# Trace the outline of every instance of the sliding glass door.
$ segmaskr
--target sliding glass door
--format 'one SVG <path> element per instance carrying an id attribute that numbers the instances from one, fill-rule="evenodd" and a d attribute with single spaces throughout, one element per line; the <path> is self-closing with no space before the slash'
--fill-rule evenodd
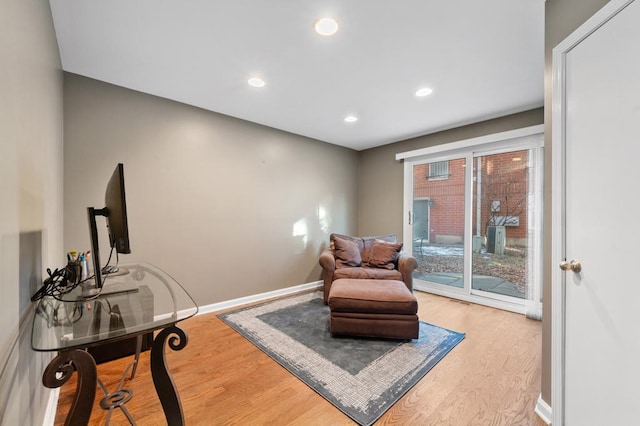
<path id="1" fill-rule="evenodd" d="M 487 155 L 478 155 L 474 157 L 473 191 L 472 282 L 471 290 L 477 290 L 498 295 L 526 299 L 528 294 L 528 283 L 531 279 L 530 274 L 530 258 L 533 254 L 531 242 L 535 241 L 530 223 L 533 218 L 536 202 L 533 182 L 535 153 L 531 150 L 519 150 Z"/>
<path id="2" fill-rule="evenodd" d="M 412 227 L 413 254 L 418 260 L 419 266 L 415 273 L 416 278 L 447 286 L 464 288 L 464 235 L 465 219 L 464 215 L 465 193 L 464 179 L 466 164 L 466 158 L 452 158 L 443 160 L 420 163 L 413 165 L 413 196 Z"/>
<path id="3" fill-rule="evenodd" d="M 524 313 L 530 309 L 529 302 L 540 305 L 540 265 L 542 134 L 530 137 L 510 139 L 506 142 L 458 148 L 453 153 L 444 150 L 405 161 L 405 221 L 404 242 L 411 241 L 413 254 L 419 263 L 414 274 L 415 288 L 465 300 L 473 301 Z"/>

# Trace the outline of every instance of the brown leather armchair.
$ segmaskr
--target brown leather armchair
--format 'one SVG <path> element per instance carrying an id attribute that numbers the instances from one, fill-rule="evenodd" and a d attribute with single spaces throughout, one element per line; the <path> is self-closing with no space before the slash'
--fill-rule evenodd
<path id="1" fill-rule="evenodd" d="M 413 292 L 413 272 L 417 267 L 417 261 L 411 254 L 399 250 L 403 245 L 396 243 L 396 235 L 389 235 L 366 237 L 355 237 L 336 234 L 330 234 L 331 248 L 324 250 L 320 257 L 319 262 L 323 270 L 322 274 L 324 283 L 324 300 L 327 304 L 332 282 L 340 278 L 361 279 L 382 279 L 403 281 L 409 290 Z"/>

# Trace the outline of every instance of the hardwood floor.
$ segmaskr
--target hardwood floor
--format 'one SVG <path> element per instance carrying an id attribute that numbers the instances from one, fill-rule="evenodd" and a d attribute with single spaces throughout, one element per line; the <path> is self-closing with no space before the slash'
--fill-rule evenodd
<path id="1" fill-rule="evenodd" d="M 465 333 L 466 337 L 415 386 L 378 420 L 377 425 L 545 425 L 533 411 L 540 391 L 541 369 L 541 324 L 521 315 L 428 294 L 417 292 L 420 320 Z M 189 335 L 189 344 L 180 352 L 167 351 L 167 361 L 180 394 L 187 425 L 354 425 L 350 419 L 212 314 L 206 314 L 182 322 L 181 326 Z M 134 391 L 134 398 L 126 405 L 139 425 L 166 424 L 149 372 L 149 351 L 142 355 L 137 377 L 124 385 Z M 98 365 L 98 375 L 110 390 L 115 388 L 122 372 L 131 359 L 127 358 Z M 74 377 L 61 390 L 55 425 L 63 424 L 75 387 Z M 102 394 L 98 388 L 91 424 L 104 424 L 106 413 L 97 406 Z M 129 424 L 120 410 L 116 410 L 111 419 L 111 425 Z"/>

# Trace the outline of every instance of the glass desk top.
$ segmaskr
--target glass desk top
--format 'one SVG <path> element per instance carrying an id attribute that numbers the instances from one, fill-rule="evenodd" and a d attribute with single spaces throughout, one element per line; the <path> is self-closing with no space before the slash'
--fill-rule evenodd
<path id="1" fill-rule="evenodd" d="M 103 294 L 95 296 L 84 295 L 80 286 L 62 297 L 63 301 L 47 296 L 40 300 L 35 312 L 32 333 L 32 348 L 37 351 L 59 351 L 94 346 L 164 328 L 195 315 L 198 311 L 198 307 L 188 293 L 170 276 L 153 265 L 146 263 L 119 265 L 120 270 L 129 271 L 123 275 L 109 275 L 103 287 Z M 135 290 L 108 294 L 104 293 L 131 288 Z"/>

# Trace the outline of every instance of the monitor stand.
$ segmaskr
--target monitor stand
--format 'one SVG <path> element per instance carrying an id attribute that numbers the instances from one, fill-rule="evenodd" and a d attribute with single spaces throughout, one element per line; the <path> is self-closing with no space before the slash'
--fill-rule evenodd
<path id="1" fill-rule="evenodd" d="M 108 295 L 120 293 L 135 292 L 139 291 L 139 287 L 135 282 L 127 281 L 117 281 L 113 281 L 104 283 L 100 295 Z"/>
<path id="2" fill-rule="evenodd" d="M 126 275 L 130 272 L 124 268 L 120 268 L 117 272 L 110 274 L 105 274 L 103 281 L 103 286 L 102 290 L 96 288 L 94 281 L 88 281 L 82 285 L 82 297 L 87 298 L 92 298 L 98 296 L 112 295 L 122 293 L 135 292 L 139 291 L 139 286 L 132 280 L 121 280 L 114 277 Z"/>
<path id="3" fill-rule="evenodd" d="M 104 277 L 115 276 L 120 276 L 129 274 L 129 270 L 127 268 L 119 267 L 115 267 L 115 270 L 112 272 L 107 272 L 105 269 L 107 268 L 103 268 L 102 272 L 102 276 Z"/>

